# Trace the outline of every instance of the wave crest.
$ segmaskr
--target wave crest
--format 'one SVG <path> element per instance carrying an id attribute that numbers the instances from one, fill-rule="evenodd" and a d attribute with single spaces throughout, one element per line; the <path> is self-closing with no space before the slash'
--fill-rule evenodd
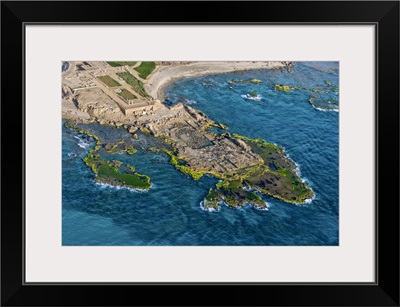
<path id="1" fill-rule="evenodd" d="M 245 94 L 247 95 L 241 95 L 241 97 L 245 99 L 257 101 L 261 101 L 262 97 L 259 95 L 254 96 L 249 94 Z"/>

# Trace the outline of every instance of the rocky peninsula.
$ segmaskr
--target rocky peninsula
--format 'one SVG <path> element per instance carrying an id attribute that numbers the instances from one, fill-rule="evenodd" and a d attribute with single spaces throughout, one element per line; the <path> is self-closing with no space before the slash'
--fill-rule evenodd
<path id="1" fill-rule="evenodd" d="M 162 104 L 163 90 L 168 83 L 179 78 L 250 69 L 289 69 L 291 62 L 95 62 L 69 63 L 70 70 L 63 72 L 63 117 L 71 120 L 68 125 L 75 129 L 82 129 L 76 124 L 94 122 L 124 128 L 135 137 L 138 131 L 163 140 L 168 146 L 149 148 L 154 151 L 162 152 L 169 156 L 171 163 L 180 171 L 196 180 L 207 174 L 219 179 L 219 183 L 207 192 L 202 203 L 203 208 L 210 211 L 217 210 L 221 202 L 233 207 L 238 207 L 250 204 L 259 209 L 266 209 L 267 205 L 259 195 L 266 194 L 287 202 L 302 204 L 313 197 L 313 192 L 298 175 L 296 164 L 290 159 L 282 148 L 261 139 L 254 139 L 228 132 L 227 127 L 221 123 L 214 122 L 203 112 L 181 103 L 171 107 Z M 147 190 L 151 185 L 150 178 L 143 174 L 136 173 L 133 166 L 124 165 L 118 160 L 107 161 L 98 153 L 101 148 L 109 152 L 116 151 L 119 146 L 128 153 L 134 154 L 136 149 L 127 147 L 122 144 L 102 144 L 97 137 L 96 147 L 89 152 L 84 161 L 92 170 L 95 175 L 95 181 L 113 185 Z M 217 127 L 226 131 L 220 134 L 212 133 L 211 127 Z M 239 83 L 245 80 L 232 80 Z M 258 82 L 254 78 L 251 82 Z"/>

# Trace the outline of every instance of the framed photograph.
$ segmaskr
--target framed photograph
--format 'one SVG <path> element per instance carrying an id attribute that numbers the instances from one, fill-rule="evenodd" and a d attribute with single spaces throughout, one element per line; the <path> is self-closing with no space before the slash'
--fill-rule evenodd
<path id="1" fill-rule="evenodd" d="M 2 264 L 1 305 L 10 306 L 238 305 L 243 306 L 399 306 L 399 1 L 327 2 L 323 1 L 265 2 L 6 2 L 1 3 L 2 43 Z M 161 291 L 163 295 L 149 295 L 147 291 Z"/>

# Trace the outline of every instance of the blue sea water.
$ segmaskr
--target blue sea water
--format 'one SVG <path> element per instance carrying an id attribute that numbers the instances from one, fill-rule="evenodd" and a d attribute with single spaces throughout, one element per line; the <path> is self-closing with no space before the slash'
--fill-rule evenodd
<path id="1" fill-rule="evenodd" d="M 254 138 L 259 137 L 282 146 L 299 167 L 301 175 L 312 188 L 316 196 L 311 202 L 305 205 L 294 205 L 266 196 L 262 196 L 269 205 L 269 210 L 261 211 L 249 206 L 238 209 L 222 206 L 219 212 L 203 211 L 199 205 L 209 189 L 218 181 L 209 175 L 196 181 L 176 170 L 165 155 L 140 149 L 135 155 L 121 154 L 107 157 L 134 165 L 137 171 L 150 177 L 154 186 L 148 191 L 142 192 L 96 184 L 93 180 L 94 176 L 82 159 L 94 145 L 93 140 L 63 126 L 62 145 L 62 242 L 63 246 L 80 245 L 100 245 L 227 246 L 232 245 L 251 246 L 255 245 L 286 246 L 304 245 L 309 246 L 339 245 L 338 161 L 339 137 L 338 132 L 339 112 L 317 110 L 308 101 L 312 91 L 303 89 L 294 90 L 288 93 L 273 91 L 276 83 L 292 86 L 298 85 L 307 88 L 329 88 L 325 81 L 332 82 L 337 88 L 339 83 L 338 62 L 299 62 L 294 64 L 291 73 L 274 70 L 257 70 L 184 79 L 175 82 L 166 89 L 166 104 L 171 105 L 182 102 L 202 111 L 212 119 L 228 126 L 228 131 Z M 130 136 L 125 130 L 91 124 L 85 127 L 97 132 L 101 138 L 117 139 Z M 234 88 L 229 88 L 228 79 L 262 79 L 260 84 L 246 82 L 233 84 Z M 339 100 L 338 93 L 331 90 L 323 98 Z M 154 140 L 141 135 L 137 143 L 145 145 Z M 246 94 L 256 92 L 260 97 L 259 101 L 247 99 Z"/>

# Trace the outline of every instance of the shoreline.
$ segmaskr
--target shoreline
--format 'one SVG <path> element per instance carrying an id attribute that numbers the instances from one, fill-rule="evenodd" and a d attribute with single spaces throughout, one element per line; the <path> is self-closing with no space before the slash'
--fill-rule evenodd
<path id="1" fill-rule="evenodd" d="M 279 69 L 287 67 L 291 62 L 273 61 L 264 62 L 256 61 L 232 61 L 228 62 L 218 61 L 209 61 L 207 62 L 194 62 L 187 64 L 176 63 L 157 67 L 155 71 L 149 76 L 145 85 L 146 90 L 153 98 L 163 102 L 165 98 L 164 90 L 171 83 L 179 79 L 224 73 L 238 72 L 256 69 Z"/>
<path id="2" fill-rule="evenodd" d="M 96 103 L 81 110 L 97 110 L 92 115 L 101 124 L 99 118 L 104 121 L 107 117 L 112 126 L 122 126 L 130 132 L 132 127 L 143 132 L 147 131 L 156 137 L 163 137 L 166 144 L 171 144 L 173 150 L 159 148 L 170 157 L 170 163 L 178 170 L 196 180 L 207 174 L 223 180 L 210 190 L 204 200 L 211 202 L 203 206 L 208 208 L 218 206 L 218 201 L 223 201 L 230 206 L 243 206 L 246 202 L 257 208 L 264 208 L 268 205 L 256 194 L 249 190 L 244 191 L 246 186 L 256 189 L 261 193 L 291 203 L 304 203 L 305 199 L 314 196 L 313 192 L 305 183 L 295 170 L 295 163 L 290 160 L 282 148 L 260 139 L 252 139 L 235 134 L 226 133 L 219 135 L 207 132 L 209 127 L 218 125 L 200 111 L 182 104 L 172 107 L 164 106 L 160 100 L 165 98 L 164 89 L 172 82 L 179 79 L 252 70 L 275 69 L 290 70 L 291 62 L 177 62 L 165 64 L 161 62 L 158 67 L 143 84 L 146 92 L 155 99 L 156 107 L 140 114 L 129 114 L 124 117 L 116 114 L 115 108 L 108 112 L 110 104 L 106 99 L 100 107 L 101 98 L 94 96 Z M 132 172 L 124 173 L 125 168 L 120 172 L 121 161 L 115 160 L 109 161 L 99 155 L 101 144 L 99 137 L 93 136 L 97 141 L 96 145 L 83 160 L 95 175 L 95 182 L 130 188 L 151 187 L 150 177 L 137 173 L 133 167 L 125 166 Z M 211 140 L 214 145 L 210 147 L 198 145 L 208 144 Z M 84 130 L 72 124 L 71 127 L 78 131 Z M 269 169 L 272 162 L 275 169 Z M 262 82 L 254 78 L 255 83 Z M 224 157 L 229 152 L 229 159 Z M 90 136 L 90 132 L 82 132 Z M 98 110 L 103 107 L 102 113 Z"/>
<path id="3" fill-rule="evenodd" d="M 162 104 L 165 99 L 165 92 L 166 87 L 176 80 L 180 79 L 210 75 L 245 71 L 249 70 L 266 69 L 282 69 L 289 68 L 292 62 L 278 61 L 205 61 L 198 62 L 161 62 L 144 82 L 144 89 L 155 101 Z M 71 100 L 62 98 L 62 118 L 82 123 L 91 123 L 99 120 L 103 116 L 93 116 L 86 112 L 79 110 Z M 112 118 L 112 121 L 126 124 L 126 120 Z"/>

